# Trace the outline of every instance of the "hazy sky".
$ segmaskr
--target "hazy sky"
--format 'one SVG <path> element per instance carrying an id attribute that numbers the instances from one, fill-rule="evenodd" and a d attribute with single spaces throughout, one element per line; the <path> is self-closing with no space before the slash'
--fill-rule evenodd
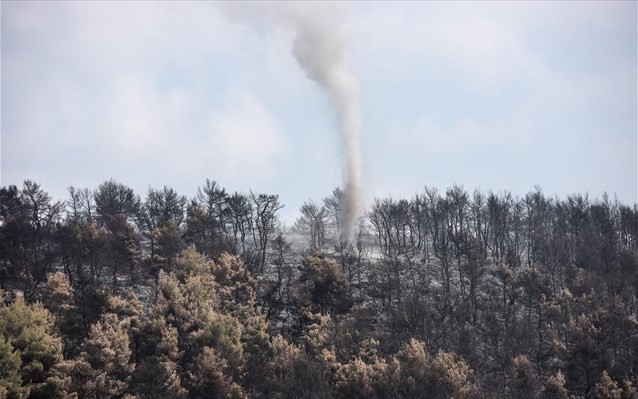
<path id="1" fill-rule="evenodd" d="M 56 198 L 65 199 L 67 186 L 94 188 L 109 177 L 131 186 L 143 197 L 149 187 L 168 185 L 189 196 L 210 177 L 231 191 L 253 191 L 278 194 L 286 207 L 282 215 L 290 220 L 305 199 L 319 200 L 343 182 L 343 161 L 334 112 L 317 84 L 306 77 L 290 51 L 294 34 L 285 27 L 241 22 L 221 4 L 205 2 L 1 2 L 1 185 L 20 184 L 26 177 L 37 181 Z M 457 182 L 467 189 L 508 190 L 522 196 L 539 184 L 547 195 L 587 192 L 595 198 L 605 191 L 625 202 L 637 201 L 637 2 L 535 2 L 357 3 L 343 7 L 351 32 L 347 56 L 348 68 L 358 76 L 361 91 L 362 147 L 366 199 L 378 196 L 409 197 L 427 184 L 444 189 Z"/>

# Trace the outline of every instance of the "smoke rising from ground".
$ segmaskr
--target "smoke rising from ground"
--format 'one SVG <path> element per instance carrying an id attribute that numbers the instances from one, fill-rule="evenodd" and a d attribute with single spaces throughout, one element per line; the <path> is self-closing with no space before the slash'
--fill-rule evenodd
<path id="1" fill-rule="evenodd" d="M 292 52 L 297 61 L 308 77 L 319 84 L 326 92 L 335 110 L 343 144 L 345 159 L 345 202 L 342 206 L 344 224 L 342 238 L 351 242 L 354 235 L 355 226 L 361 203 L 362 180 L 360 144 L 359 139 L 361 124 L 359 109 L 359 94 L 357 78 L 346 68 L 345 59 L 350 29 L 345 18 L 345 9 L 341 4 L 323 3 L 285 3 L 253 3 L 238 6 L 227 4 L 225 8 L 230 16 L 242 20 L 258 18 L 257 23 L 264 22 L 286 27 L 292 29 L 295 33 Z"/>

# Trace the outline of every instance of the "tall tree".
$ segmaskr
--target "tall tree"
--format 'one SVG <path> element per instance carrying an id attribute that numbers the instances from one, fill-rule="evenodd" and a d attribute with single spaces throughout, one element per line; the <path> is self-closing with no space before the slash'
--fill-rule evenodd
<path id="1" fill-rule="evenodd" d="M 311 201 L 308 201 L 303 203 L 300 209 L 301 216 L 295 221 L 295 229 L 303 233 L 308 235 L 308 239 L 309 249 L 313 250 L 320 249 L 324 246 L 326 234 L 328 214 L 324 207 L 320 207 Z"/>
<path id="2" fill-rule="evenodd" d="M 251 192 L 251 198 L 255 214 L 254 217 L 254 232 L 253 236 L 254 242 L 260 254 L 258 269 L 259 273 L 263 273 L 266 260 L 267 251 L 271 240 L 276 233 L 279 227 L 279 222 L 277 212 L 284 207 L 280 203 L 277 195 L 255 194 Z"/>
<path id="3" fill-rule="evenodd" d="M 116 286 L 118 279 L 118 274 L 122 271 L 122 267 L 128 267 L 128 271 L 133 278 L 137 259 L 139 240 L 134 228 L 135 217 L 139 214 L 140 201 L 131 188 L 112 180 L 108 180 L 100 185 L 95 192 L 96 218 L 99 227 L 106 227 L 108 234 L 105 249 L 108 253 L 108 257 L 112 274 L 112 286 Z"/>

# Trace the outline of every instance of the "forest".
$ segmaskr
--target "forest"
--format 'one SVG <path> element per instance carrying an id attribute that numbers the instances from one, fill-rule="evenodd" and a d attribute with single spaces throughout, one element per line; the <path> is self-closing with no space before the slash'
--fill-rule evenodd
<path id="1" fill-rule="evenodd" d="M 11 185 L 0 188 L 0 398 L 581 398 L 628 399 L 638 397 L 638 204 L 624 204 L 604 194 L 601 199 L 578 193 L 564 198 L 546 196 L 538 186 L 521 198 L 508 192 L 469 192 L 457 185 L 442 191 L 428 186 L 409 199 L 375 198 L 359 219 L 355 239 L 348 243 L 341 236 L 343 192 L 338 187 L 323 200 L 304 202 L 293 225 L 287 227 L 279 215 L 283 205 L 276 194 L 230 192 L 212 180 L 206 180 L 191 199 L 168 187 L 150 189 L 141 197 L 125 184 L 109 179 L 94 189 L 69 187 L 67 199 L 53 199 L 40 184 L 26 179 L 21 187 Z"/>

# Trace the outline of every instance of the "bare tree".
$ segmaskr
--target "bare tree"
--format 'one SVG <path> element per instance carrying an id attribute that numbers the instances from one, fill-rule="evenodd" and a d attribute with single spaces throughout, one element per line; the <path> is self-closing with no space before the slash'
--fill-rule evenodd
<path id="1" fill-rule="evenodd" d="M 271 195 L 261 194 L 257 195 L 251 192 L 251 199 L 253 204 L 254 218 L 253 240 L 260 254 L 260 258 L 258 267 L 260 272 L 264 271 L 268 246 L 273 234 L 275 234 L 279 226 L 277 212 L 284 207 L 280 203 L 277 195 Z"/>
<path id="2" fill-rule="evenodd" d="M 324 246 L 328 217 L 328 213 L 324 207 L 320 207 L 310 200 L 303 203 L 300 209 L 301 215 L 295 222 L 295 229 L 308 235 L 309 239 L 309 245 L 310 249 L 319 249 Z"/>

